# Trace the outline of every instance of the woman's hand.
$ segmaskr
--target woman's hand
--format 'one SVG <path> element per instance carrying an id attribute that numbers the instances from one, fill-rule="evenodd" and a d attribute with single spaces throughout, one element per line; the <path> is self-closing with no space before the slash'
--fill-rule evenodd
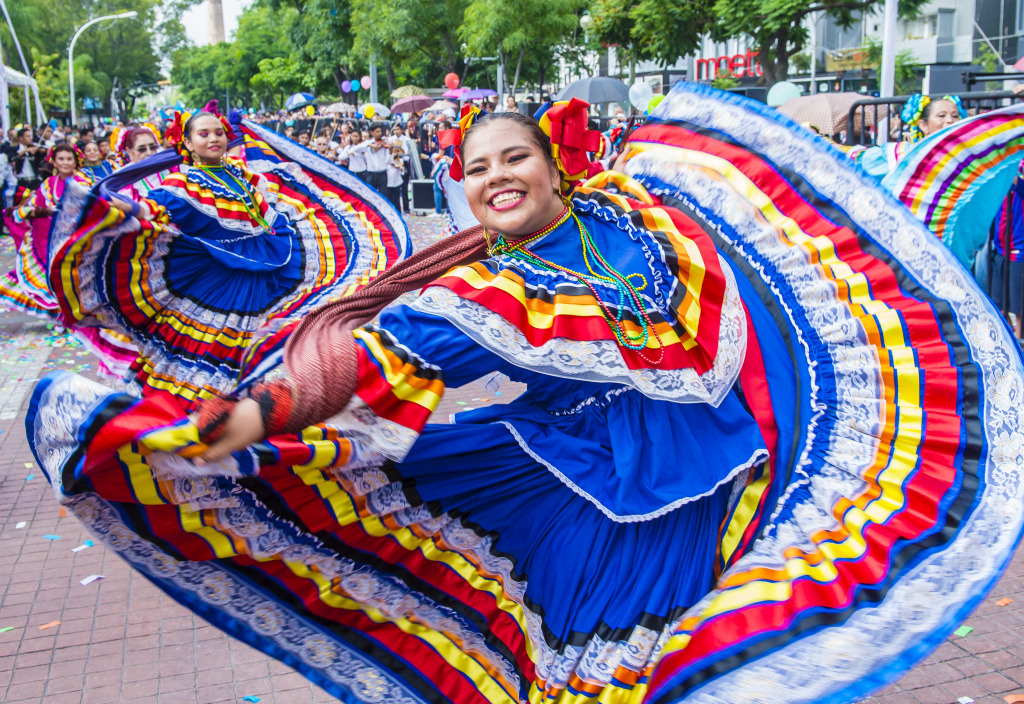
<path id="1" fill-rule="evenodd" d="M 225 425 L 223 434 L 204 453 L 193 461 L 201 466 L 207 462 L 216 462 L 231 454 L 263 439 L 265 434 L 261 412 L 258 403 L 251 399 L 243 399 L 237 403 Z"/>
<path id="2" fill-rule="evenodd" d="M 133 214 L 133 210 L 132 205 L 124 200 L 120 197 L 113 197 L 109 202 L 110 206 L 124 212 L 129 215 Z M 138 203 L 139 209 L 137 217 L 143 220 L 153 220 L 153 215 L 146 202 Z"/>

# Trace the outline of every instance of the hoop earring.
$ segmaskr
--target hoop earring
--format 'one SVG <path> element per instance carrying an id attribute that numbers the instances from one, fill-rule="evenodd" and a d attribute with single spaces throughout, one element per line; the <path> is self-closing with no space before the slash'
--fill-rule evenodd
<path id="1" fill-rule="evenodd" d="M 571 212 L 574 210 L 574 206 L 570 197 L 564 194 L 559 191 L 558 194 L 559 198 L 568 210 Z"/>

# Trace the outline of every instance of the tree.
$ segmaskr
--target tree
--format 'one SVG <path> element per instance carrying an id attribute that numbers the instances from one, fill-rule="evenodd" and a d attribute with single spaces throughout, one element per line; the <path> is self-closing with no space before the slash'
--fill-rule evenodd
<path id="1" fill-rule="evenodd" d="M 351 8 L 348 0 L 307 0 L 296 8 L 297 14 L 288 31 L 293 50 L 292 54 L 305 68 L 308 75 L 304 83 L 306 87 L 319 93 L 330 91 L 338 94 L 342 94 L 341 83 L 355 76 L 361 63 L 353 52 L 354 40 L 351 27 Z"/>
<path id="2" fill-rule="evenodd" d="M 664 66 L 698 50 L 709 25 L 714 25 L 711 10 L 712 0 L 594 0 L 590 10 L 594 21 L 592 37 L 606 46 L 616 46 L 630 66 L 630 84 L 634 79 L 636 62 L 644 60 L 654 61 Z"/>
<path id="3" fill-rule="evenodd" d="M 505 76 L 511 78 L 511 89 L 514 95 L 518 87 L 527 53 L 550 52 L 550 47 L 562 45 L 574 39 L 578 28 L 579 14 L 584 5 L 584 0 L 471 0 L 465 11 L 464 21 L 459 28 L 459 36 L 465 43 L 468 56 L 485 56 L 496 52 Z M 509 70 L 510 58 L 515 61 L 514 70 Z"/>
<path id="4" fill-rule="evenodd" d="M 432 82 L 440 83 L 440 77 L 449 72 L 463 73 L 465 63 L 459 47 L 457 29 L 462 23 L 468 0 L 435 0 L 429 3 L 418 0 L 351 0 L 351 24 L 354 41 L 353 53 L 368 59 L 371 55 L 392 61 L 392 69 L 398 75 L 397 65 L 409 62 L 416 63 L 419 56 L 426 60 L 431 69 Z"/>
<path id="5" fill-rule="evenodd" d="M 842 28 L 850 27 L 859 17 L 860 13 L 872 13 L 880 4 L 880 0 L 715 0 L 713 10 L 716 20 L 711 27 L 711 37 L 718 41 L 744 35 L 752 37 L 759 53 L 758 59 L 764 71 L 764 80 L 768 87 L 787 78 L 791 57 L 805 50 L 807 41 L 806 18 L 813 13 L 823 12 Z M 899 5 L 900 15 L 906 17 L 914 17 L 927 0 L 902 0 Z"/>
<path id="6" fill-rule="evenodd" d="M 136 98 L 144 92 L 154 90 L 161 77 L 158 51 L 152 27 L 159 26 L 173 32 L 173 16 L 162 26 L 160 14 L 161 0 L 73 0 L 55 3 L 48 0 L 20 0 L 7 4 L 32 74 L 39 80 L 38 71 L 62 72 L 67 81 L 66 61 L 59 65 L 54 56 L 65 56 L 73 33 L 91 18 L 133 10 L 139 14 L 137 18 L 106 23 L 92 27 L 80 36 L 75 48 L 76 99 L 92 98 L 105 105 L 115 103 L 122 117 L 126 117 Z M 13 47 L 7 27 L 4 23 L 0 28 L 5 63 L 19 67 L 21 62 Z M 51 102 L 49 110 L 67 109 L 67 103 L 56 105 Z M 57 85 L 53 75 L 44 75 L 43 79 Z M 191 2 L 195 0 L 175 0 L 179 2 Z"/>
<path id="7" fill-rule="evenodd" d="M 295 60 L 289 57 L 275 57 L 261 60 L 259 64 L 259 72 L 253 76 L 250 82 L 253 89 L 260 98 L 273 98 L 278 105 L 283 104 L 287 96 L 305 87 L 301 82 L 302 68 Z"/>
<path id="8" fill-rule="evenodd" d="M 920 73 L 923 68 L 912 51 L 908 50 L 902 50 L 895 55 L 894 92 L 898 95 L 907 95 L 921 91 L 921 78 Z"/>

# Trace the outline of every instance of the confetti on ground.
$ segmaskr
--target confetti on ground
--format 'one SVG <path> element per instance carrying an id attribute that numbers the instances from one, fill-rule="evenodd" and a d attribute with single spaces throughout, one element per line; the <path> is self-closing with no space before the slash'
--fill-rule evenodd
<path id="1" fill-rule="evenodd" d="M 26 482 L 31 480 L 34 479 L 34 474 L 28 474 L 25 479 Z"/>
<path id="2" fill-rule="evenodd" d="M 1010 598 L 1005 598 L 995 602 L 996 606 L 1004 607 L 1008 605 L 1014 601 Z"/>
<path id="3" fill-rule="evenodd" d="M 76 547 L 71 549 L 72 552 L 76 553 L 88 548 L 94 546 L 94 542 L 90 540 L 86 540 L 80 545 Z"/>
<path id="4" fill-rule="evenodd" d="M 14 627 L 11 627 L 7 626 L 9 627 L 4 627 L 0 628 L 0 633 L 3 633 L 8 632 L 14 630 Z"/>
<path id="5" fill-rule="evenodd" d="M 28 524 L 24 521 L 22 521 L 17 523 L 15 527 L 17 529 L 21 529 L 23 528 Z"/>
<path id="6" fill-rule="evenodd" d="M 963 625 L 954 631 L 954 635 L 961 637 L 965 637 L 974 631 L 974 628 L 966 625 Z"/>
<path id="7" fill-rule="evenodd" d="M 81 580 L 80 583 L 83 587 L 94 582 L 106 578 L 102 575 L 97 575 L 93 574 Z"/>
<path id="8" fill-rule="evenodd" d="M 972 704 L 976 701 L 970 697 L 964 696 L 957 699 L 958 704 Z"/>
<path id="9" fill-rule="evenodd" d="M 67 516 L 66 510 L 64 507 L 60 507 L 59 510 L 58 514 L 59 518 L 63 518 Z"/>
<path id="10" fill-rule="evenodd" d="M 59 626 L 61 623 L 61 621 L 57 620 L 46 624 L 39 626 L 39 630 L 45 630 Z"/>
<path id="11" fill-rule="evenodd" d="M 58 535 L 48 534 L 41 537 L 44 539 L 51 540 L 58 540 L 62 537 Z"/>
<path id="12" fill-rule="evenodd" d="M 29 469 L 33 467 L 33 463 L 29 462 L 26 462 L 24 466 Z"/>
<path id="13" fill-rule="evenodd" d="M 1024 694 L 1010 694 L 1003 697 L 1005 701 L 1009 704 L 1018 704 L 1024 702 Z"/>
<path id="14" fill-rule="evenodd" d="M 242 698 L 242 701 L 251 702 L 249 703 L 255 704 L 262 700 L 261 698 L 253 695 L 249 695 Z"/>

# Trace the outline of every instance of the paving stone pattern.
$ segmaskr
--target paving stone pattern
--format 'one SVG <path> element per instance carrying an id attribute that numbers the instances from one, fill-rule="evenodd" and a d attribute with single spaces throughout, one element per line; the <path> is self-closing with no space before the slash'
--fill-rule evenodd
<path id="1" fill-rule="evenodd" d="M 76 553 L 71 550 L 92 537 L 73 516 L 61 516 L 51 491 L 28 448 L 23 426 L 27 400 L 35 380 L 48 369 L 62 368 L 93 376 L 96 361 L 55 334 L 46 324 L 20 315 L 0 313 L 0 629 L 12 628 L 0 634 L 0 704 L 212 704 L 241 701 L 244 696 L 260 697 L 260 704 L 319 704 L 339 701 L 290 668 L 229 637 L 173 601 L 100 543 Z M 982 704 L 1003 704 L 1005 695 L 1024 694 L 1024 552 L 1020 552 L 991 596 L 965 622 L 975 630 L 965 637 L 952 637 L 920 665 L 883 692 L 864 701 L 871 704 L 954 704 L 963 696 Z M 478 382 L 447 393 L 434 418 L 444 423 L 450 413 L 515 398 L 519 386 L 505 381 L 498 393 Z M 437 236 L 424 218 L 410 218 L 414 239 L 431 241 Z M 0 242 L 0 270 L 10 269 L 10 240 Z M 92 574 L 105 577 L 84 586 L 79 582 Z M 1004 597 L 1014 600 L 1004 607 L 995 604 Z M 58 620 L 60 625 L 39 629 Z"/>

